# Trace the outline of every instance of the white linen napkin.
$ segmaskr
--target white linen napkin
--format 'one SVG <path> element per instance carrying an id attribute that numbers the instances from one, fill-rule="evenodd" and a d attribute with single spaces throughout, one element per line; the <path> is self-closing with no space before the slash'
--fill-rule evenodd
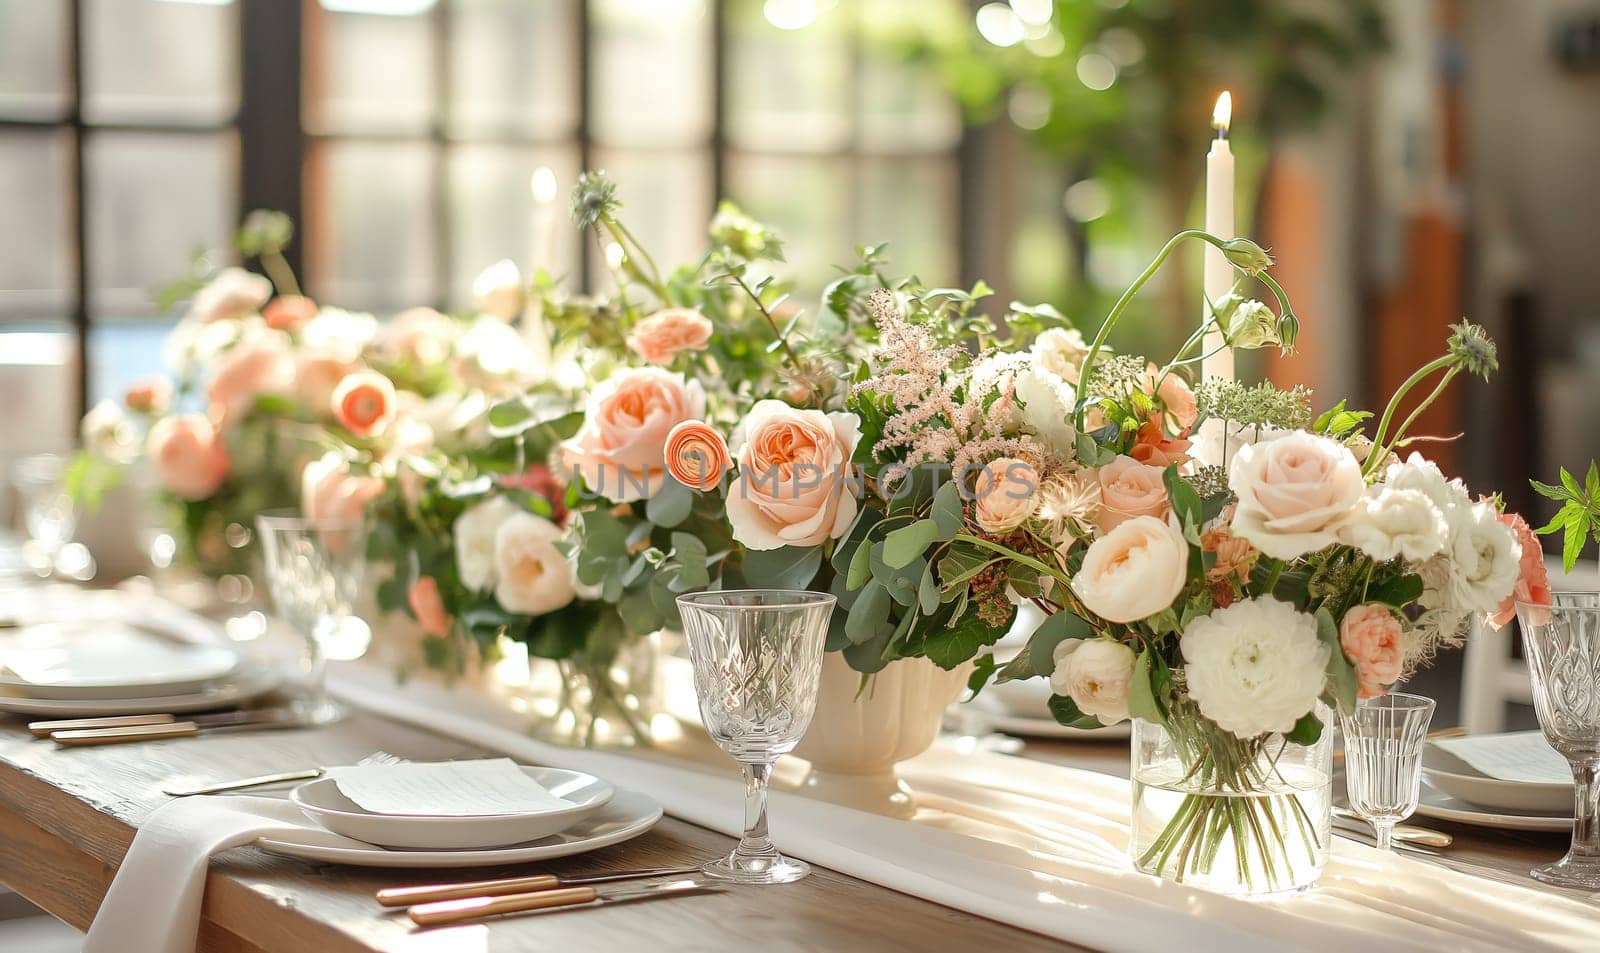
<path id="1" fill-rule="evenodd" d="M 1521 731 L 1436 740 L 1432 744 L 1460 759 L 1489 778 L 1526 783 L 1562 784 L 1572 782 L 1572 770 L 1565 758 L 1553 749 L 1540 731 Z"/>
<path id="2" fill-rule="evenodd" d="M 342 768 L 334 773 L 335 782 L 346 797 L 368 812 L 392 815 L 477 816 L 546 812 L 571 808 L 573 803 L 546 790 L 509 758 L 443 762 L 360 765 Z"/>
<path id="3" fill-rule="evenodd" d="M 293 803 L 280 799 L 242 796 L 180 798 L 158 808 L 142 823 L 89 929 L 83 953 L 193 953 L 209 861 L 217 852 L 250 843 L 262 836 L 285 836 L 307 828 L 309 823 Z"/>

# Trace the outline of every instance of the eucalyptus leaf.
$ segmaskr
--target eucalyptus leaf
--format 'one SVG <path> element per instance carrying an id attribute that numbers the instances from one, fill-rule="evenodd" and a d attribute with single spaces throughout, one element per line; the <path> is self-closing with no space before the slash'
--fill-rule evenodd
<path id="1" fill-rule="evenodd" d="M 1065 726 L 1080 729 L 1093 729 L 1105 726 L 1094 716 L 1083 713 L 1069 696 L 1052 695 L 1048 701 L 1049 710 L 1057 722 Z"/>
<path id="2" fill-rule="evenodd" d="M 853 644 L 860 645 L 871 640 L 882 630 L 886 629 L 892 600 L 887 589 L 874 579 L 867 583 L 848 612 L 846 632 Z"/>
<path id="3" fill-rule="evenodd" d="M 931 615 L 938 611 L 940 604 L 940 589 L 935 579 L 931 565 L 925 564 L 923 573 L 918 586 L 917 596 L 920 609 L 926 615 Z"/>
<path id="4" fill-rule="evenodd" d="M 954 480 L 942 484 L 936 492 L 930 515 L 935 525 L 937 533 L 936 538 L 941 541 L 951 540 L 961 531 L 964 521 L 964 511 L 959 489 Z"/>
<path id="5" fill-rule="evenodd" d="M 751 550 L 745 553 L 742 563 L 746 583 L 756 588 L 803 590 L 811 584 L 822 564 L 822 547 L 782 547 L 770 550 Z"/>
<path id="6" fill-rule="evenodd" d="M 867 540 L 863 540 L 857 545 L 848 565 L 846 580 L 847 589 L 858 590 L 871 576 L 871 552 L 874 544 Z"/>
<path id="7" fill-rule="evenodd" d="M 1153 668 L 1151 653 L 1148 649 L 1139 653 L 1136 658 L 1130 682 L 1128 704 L 1130 716 L 1154 723 L 1165 724 L 1165 715 L 1159 704 L 1152 682 Z"/>
<path id="8" fill-rule="evenodd" d="M 1003 682 L 1050 675 L 1054 669 L 1054 651 L 1060 643 L 1069 639 L 1085 639 L 1094 634 L 1087 622 L 1069 611 L 1063 610 L 1048 617 L 1033 631 L 1024 647 L 998 674 L 998 681 Z"/>
<path id="9" fill-rule="evenodd" d="M 883 541 L 883 561 L 892 568 L 898 569 L 908 565 L 924 553 L 939 537 L 938 524 L 932 519 L 922 519 L 890 532 Z"/>
<path id="10" fill-rule="evenodd" d="M 693 508 L 694 496 L 693 491 L 669 475 L 658 492 L 646 502 L 646 515 L 650 522 L 661 527 L 674 527 L 682 523 L 690 514 Z"/>

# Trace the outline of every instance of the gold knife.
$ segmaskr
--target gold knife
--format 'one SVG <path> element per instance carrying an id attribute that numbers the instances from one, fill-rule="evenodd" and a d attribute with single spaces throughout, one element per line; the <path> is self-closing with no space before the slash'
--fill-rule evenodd
<path id="1" fill-rule="evenodd" d="M 543 909 L 638 900 L 653 896 L 706 891 L 715 889 L 694 879 L 635 887 L 599 891 L 591 887 L 575 887 L 496 897 L 476 897 L 420 905 L 409 908 L 408 915 L 418 925 L 433 926 L 492 916 Z"/>
<path id="2" fill-rule="evenodd" d="M 698 872 L 699 866 L 682 866 L 634 869 L 580 877 L 565 878 L 547 874 L 449 884 L 438 884 L 380 889 L 375 896 L 381 905 L 389 907 L 407 906 L 466 898 L 489 897 L 533 892 L 575 886 L 666 876 L 678 876 Z"/>
<path id="3" fill-rule="evenodd" d="M 170 713 L 155 713 L 36 721 L 28 724 L 28 730 L 36 737 L 46 737 L 55 732 L 63 731 L 173 724 L 180 721 L 191 722 L 202 727 L 235 724 L 245 721 L 277 716 L 285 711 L 280 708 L 261 708 L 188 715 L 182 718 Z"/>
<path id="4" fill-rule="evenodd" d="M 55 731 L 48 736 L 58 744 L 65 746 L 85 746 L 194 736 L 215 731 L 257 730 L 278 727 L 297 727 L 304 723 L 290 712 L 267 714 L 238 712 L 227 720 L 209 720 L 203 724 L 193 720 L 166 723 L 104 728 Z"/>

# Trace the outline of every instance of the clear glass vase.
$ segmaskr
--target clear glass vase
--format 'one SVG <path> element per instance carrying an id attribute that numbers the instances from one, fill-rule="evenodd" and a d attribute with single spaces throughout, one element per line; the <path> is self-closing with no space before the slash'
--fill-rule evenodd
<path id="1" fill-rule="evenodd" d="M 605 658 L 582 653 L 561 661 L 531 660 L 527 699 L 528 713 L 533 716 L 531 732 L 538 739 L 569 747 L 630 747 L 651 745 L 662 732 L 665 708 L 661 680 L 662 633 L 630 639 Z"/>
<path id="2" fill-rule="evenodd" d="M 1233 895 L 1262 896 L 1301 891 L 1315 883 L 1326 863 L 1331 840 L 1332 713 L 1319 703 L 1316 712 L 1324 727 L 1317 742 L 1304 746 L 1275 733 L 1241 741 L 1190 710 L 1175 709 L 1167 726 L 1136 719 L 1133 724 L 1131 857 L 1140 871 L 1184 884 Z"/>

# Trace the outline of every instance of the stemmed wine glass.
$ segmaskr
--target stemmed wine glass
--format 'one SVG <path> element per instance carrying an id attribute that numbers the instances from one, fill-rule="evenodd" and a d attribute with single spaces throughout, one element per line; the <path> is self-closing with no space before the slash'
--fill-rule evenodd
<path id="1" fill-rule="evenodd" d="M 1600 592 L 1556 592 L 1549 606 L 1518 602 L 1517 611 L 1532 678 L 1535 708 L 1546 741 L 1567 759 L 1574 773 L 1575 799 L 1573 835 L 1569 852 L 1557 862 L 1532 869 L 1531 877 L 1550 884 L 1600 890 L 1600 767 Z"/>
<path id="2" fill-rule="evenodd" d="M 1347 793 L 1351 809 L 1374 826 L 1378 850 L 1390 851 L 1393 826 L 1411 815 L 1417 807 L 1420 791 L 1421 757 L 1435 703 L 1432 699 L 1411 694 L 1394 693 L 1359 700 L 1354 711 L 1340 714 L 1344 738 Z"/>
<path id="3" fill-rule="evenodd" d="M 802 879 L 810 872 L 808 864 L 782 856 L 768 837 L 766 801 L 768 785 L 774 762 L 797 745 L 809 725 L 815 710 L 826 629 L 837 599 L 825 593 L 781 590 L 730 590 L 677 596 L 692 665 L 699 706 L 706 729 L 718 746 L 741 763 L 746 781 L 745 832 L 736 848 L 727 856 L 702 868 L 708 877 L 750 884 L 776 884 Z"/>
<path id="4" fill-rule="evenodd" d="M 320 724 L 338 720 L 344 713 L 329 697 L 326 687 L 326 661 L 330 658 L 351 659 L 361 657 L 370 641 L 370 628 L 353 611 L 364 573 L 366 540 L 364 520 L 359 516 L 347 518 L 307 518 L 296 513 L 279 511 L 257 515 L 256 523 L 263 548 L 266 581 L 278 614 L 305 639 L 299 674 L 300 697 L 295 702 L 296 713 L 307 723 Z"/>

